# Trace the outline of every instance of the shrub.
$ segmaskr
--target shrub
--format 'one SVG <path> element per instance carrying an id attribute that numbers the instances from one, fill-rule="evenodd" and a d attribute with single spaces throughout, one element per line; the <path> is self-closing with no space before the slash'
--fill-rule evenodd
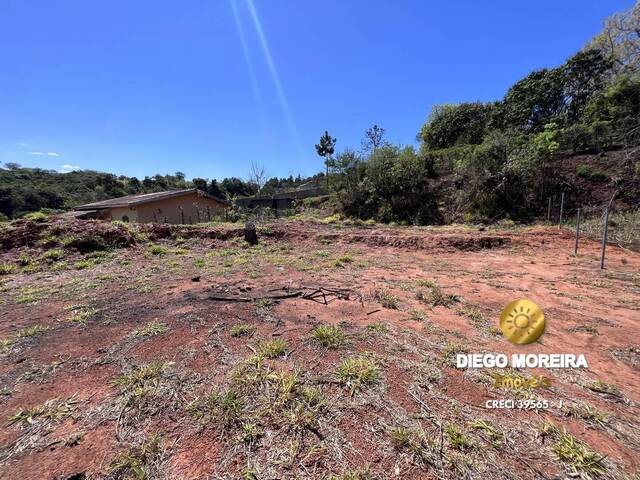
<path id="1" fill-rule="evenodd" d="M 49 216 L 45 213 L 40 211 L 38 211 L 36 212 L 27 213 L 23 218 L 37 223 L 42 223 L 47 221 Z"/>
<path id="2" fill-rule="evenodd" d="M 580 164 L 576 166 L 576 174 L 578 177 L 590 179 L 595 180 L 601 180 L 607 178 L 606 174 L 602 172 L 596 168 L 592 166 L 584 164 Z"/>

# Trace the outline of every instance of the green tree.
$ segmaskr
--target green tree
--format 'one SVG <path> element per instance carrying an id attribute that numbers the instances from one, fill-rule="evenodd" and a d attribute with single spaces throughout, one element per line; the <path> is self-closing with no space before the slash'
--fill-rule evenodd
<path id="1" fill-rule="evenodd" d="M 427 121 L 422 128 L 419 136 L 429 150 L 443 149 L 462 144 L 477 144 L 481 143 L 485 134 L 488 120 L 492 110 L 492 105 L 476 102 L 470 103 L 437 105 L 433 107 Z"/>
<path id="2" fill-rule="evenodd" d="M 379 147 L 383 145 L 384 137 L 386 130 L 375 124 L 371 127 L 365 131 L 365 136 L 362 142 L 362 147 L 365 152 L 375 152 Z"/>
<path id="3" fill-rule="evenodd" d="M 328 131 L 324 131 L 326 132 L 321 136 L 319 143 L 315 145 L 316 151 L 318 155 L 325 158 L 326 176 L 326 184 L 328 188 L 329 182 L 329 168 L 331 164 L 331 156 L 333 155 L 337 139 L 329 135 Z"/>
<path id="4" fill-rule="evenodd" d="M 542 130 L 546 124 L 556 121 L 560 121 L 564 112 L 565 102 L 564 79 L 562 68 L 555 69 L 544 69 L 532 72 L 528 76 L 514 84 L 508 91 L 501 105 L 504 122 L 503 127 L 511 127 L 526 132 L 537 132 Z"/>

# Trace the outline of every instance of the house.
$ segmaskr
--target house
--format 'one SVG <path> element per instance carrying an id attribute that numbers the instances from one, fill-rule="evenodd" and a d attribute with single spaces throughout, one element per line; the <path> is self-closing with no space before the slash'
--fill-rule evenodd
<path id="1" fill-rule="evenodd" d="M 189 224 L 209 221 L 224 214 L 224 210 L 228 206 L 228 202 L 197 189 L 174 190 L 145 194 L 131 195 L 87 204 L 74 207 L 74 215 L 78 218 L 95 218 L 128 222 L 155 223 Z"/>

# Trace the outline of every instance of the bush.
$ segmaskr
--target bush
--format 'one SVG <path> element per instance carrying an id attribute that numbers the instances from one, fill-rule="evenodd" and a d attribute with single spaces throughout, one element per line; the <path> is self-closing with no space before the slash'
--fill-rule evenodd
<path id="1" fill-rule="evenodd" d="M 38 211 L 36 212 L 27 213 L 23 218 L 37 223 L 42 223 L 47 221 L 48 219 L 48 215 L 42 211 Z"/>
<path id="2" fill-rule="evenodd" d="M 576 174 L 578 177 L 590 179 L 595 180 L 602 180 L 607 178 L 607 175 L 596 168 L 590 165 L 580 164 L 576 166 Z"/>

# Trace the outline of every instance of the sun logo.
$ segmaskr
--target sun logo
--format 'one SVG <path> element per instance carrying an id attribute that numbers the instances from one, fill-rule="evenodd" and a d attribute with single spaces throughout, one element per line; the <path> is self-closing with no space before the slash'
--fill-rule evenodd
<path id="1" fill-rule="evenodd" d="M 500 316 L 500 328 L 504 336 L 513 343 L 523 345 L 531 343 L 537 340 L 543 334 L 545 326 L 544 314 L 538 305 L 531 301 L 525 299 L 521 299 L 510 302 L 503 310 Z"/>

